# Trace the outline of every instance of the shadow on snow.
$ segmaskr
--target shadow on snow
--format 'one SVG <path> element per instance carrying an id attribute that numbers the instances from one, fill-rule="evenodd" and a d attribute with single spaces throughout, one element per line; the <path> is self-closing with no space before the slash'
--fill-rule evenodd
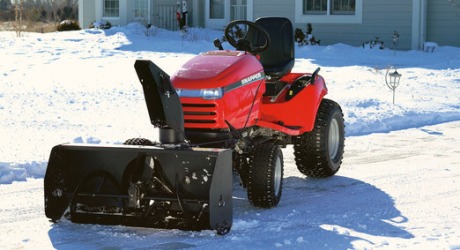
<path id="1" fill-rule="evenodd" d="M 198 232 L 117 226 L 87 225 L 74 224 L 68 221 L 64 221 L 53 225 L 49 232 L 49 236 L 54 247 L 58 249 L 73 248 L 99 248 L 122 249 L 126 248 L 143 249 L 153 248 L 160 249 L 179 249 L 199 247 L 201 249 L 211 249 L 216 246 L 223 248 L 239 249 L 256 248 L 254 249 L 279 247 L 290 248 L 307 247 L 311 249 L 341 249 L 352 248 L 355 241 L 364 241 L 371 245 L 380 245 L 383 237 L 409 239 L 415 237 L 404 229 L 404 223 L 408 221 L 395 206 L 393 199 L 385 192 L 374 186 L 356 179 L 339 176 L 324 179 L 317 179 L 293 177 L 284 178 L 284 185 L 283 196 L 277 208 L 265 209 L 256 208 L 249 204 L 245 190 L 238 185 L 237 178 L 234 178 L 234 216 L 232 229 L 227 236 L 217 236 L 213 231 L 204 231 Z"/>

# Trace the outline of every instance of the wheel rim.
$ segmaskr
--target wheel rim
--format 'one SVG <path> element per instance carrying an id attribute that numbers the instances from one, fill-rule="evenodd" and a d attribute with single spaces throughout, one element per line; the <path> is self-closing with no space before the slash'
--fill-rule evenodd
<path id="1" fill-rule="evenodd" d="M 274 192 L 275 196 L 278 196 L 281 188 L 282 169 L 281 163 L 281 159 L 278 157 L 276 160 L 275 166 L 274 179 Z"/>
<path id="2" fill-rule="evenodd" d="M 329 155 L 332 160 L 335 159 L 338 153 L 340 141 L 340 135 L 338 122 L 335 118 L 333 119 L 332 120 L 329 129 L 328 143 L 329 151 Z"/>

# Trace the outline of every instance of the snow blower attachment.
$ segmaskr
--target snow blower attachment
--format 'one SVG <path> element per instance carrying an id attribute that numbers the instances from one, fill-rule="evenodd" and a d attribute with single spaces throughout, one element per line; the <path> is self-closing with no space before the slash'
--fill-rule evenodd
<path id="1" fill-rule="evenodd" d="M 110 146 L 71 144 L 57 145 L 52 149 L 44 181 L 45 197 L 45 214 L 53 221 L 58 221 L 64 216 L 74 222 L 83 223 L 114 224 L 160 228 L 192 230 L 213 229 L 219 234 L 225 234 L 230 230 L 232 223 L 232 154 L 230 149 L 217 149 L 195 148 L 189 147 L 184 138 L 184 126 L 180 101 L 169 80 L 169 76 L 150 61 L 138 61 L 134 64 L 143 87 L 147 105 L 152 124 L 160 129 L 160 143 L 156 145 L 116 145 Z"/>

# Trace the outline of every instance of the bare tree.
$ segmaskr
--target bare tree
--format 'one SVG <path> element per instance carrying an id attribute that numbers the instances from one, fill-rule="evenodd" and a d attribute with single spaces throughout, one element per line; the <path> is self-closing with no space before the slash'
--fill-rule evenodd
<path id="1" fill-rule="evenodd" d="M 57 23 L 61 21 L 59 13 L 58 13 L 61 8 L 63 4 L 62 5 L 63 0 L 46 0 L 47 3 L 51 10 L 51 14 L 53 21 Z"/>
<path id="2" fill-rule="evenodd" d="M 53 23 L 57 26 L 61 21 L 67 19 L 74 20 L 78 18 L 78 0 L 0 0 L 0 16 L 3 20 L 14 19 L 13 26 L 13 30 L 15 30 L 18 37 L 26 30 L 30 31 L 37 28 L 37 22 L 49 22 Z M 41 29 L 43 33 L 43 27 Z"/>
<path id="3" fill-rule="evenodd" d="M 76 19 L 77 18 L 78 4 L 78 0 L 45 0 L 46 4 L 50 9 L 52 18 L 52 21 L 58 23 L 64 19 L 68 18 L 72 19 Z"/>
<path id="4" fill-rule="evenodd" d="M 21 37 L 23 30 L 24 32 L 23 14 L 24 10 L 24 0 L 14 0 L 13 5 L 14 3 L 15 17 L 15 22 L 14 29 L 16 32 L 17 37 Z"/>

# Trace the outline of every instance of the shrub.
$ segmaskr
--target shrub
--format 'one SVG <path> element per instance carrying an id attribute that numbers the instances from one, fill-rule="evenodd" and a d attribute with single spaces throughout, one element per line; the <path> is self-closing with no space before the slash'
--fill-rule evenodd
<path id="1" fill-rule="evenodd" d="M 373 49 L 371 48 L 378 47 L 380 49 L 384 49 L 385 47 L 384 43 L 379 37 L 375 37 L 375 39 L 364 42 L 362 46 L 364 47 L 362 48 L 368 48 Z"/>
<path id="2" fill-rule="evenodd" d="M 109 29 L 113 26 L 112 25 L 109 21 L 103 20 L 99 21 L 94 21 L 94 22 L 90 24 L 89 28 L 104 29 Z"/>
<path id="3" fill-rule="evenodd" d="M 295 35 L 294 33 L 295 39 L 295 41 L 300 44 L 301 42 L 305 40 L 305 35 L 303 31 L 301 29 L 297 28 L 295 30 Z"/>
<path id="4" fill-rule="evenodd" d="M 64 31 L 79 30 L 81 29 L 77 21 L 71 20 L 64 20 L 58 25 L 57 30 L 60 31 Z"/>
<path id="5" fill-rule="evenodd" d="M 300 29 L 299 28 L 295 29 L 295 35 L 294 33 L 295 40 L 298 44 L 299 46 L 310 45 L 318 45 L 320 44 L 320 40 L 318 40 L 312 35 L 312 31 L 313 29 L 311 24 L 309 22 L 307 25 L 307 29 L 306 34 Z"/>

